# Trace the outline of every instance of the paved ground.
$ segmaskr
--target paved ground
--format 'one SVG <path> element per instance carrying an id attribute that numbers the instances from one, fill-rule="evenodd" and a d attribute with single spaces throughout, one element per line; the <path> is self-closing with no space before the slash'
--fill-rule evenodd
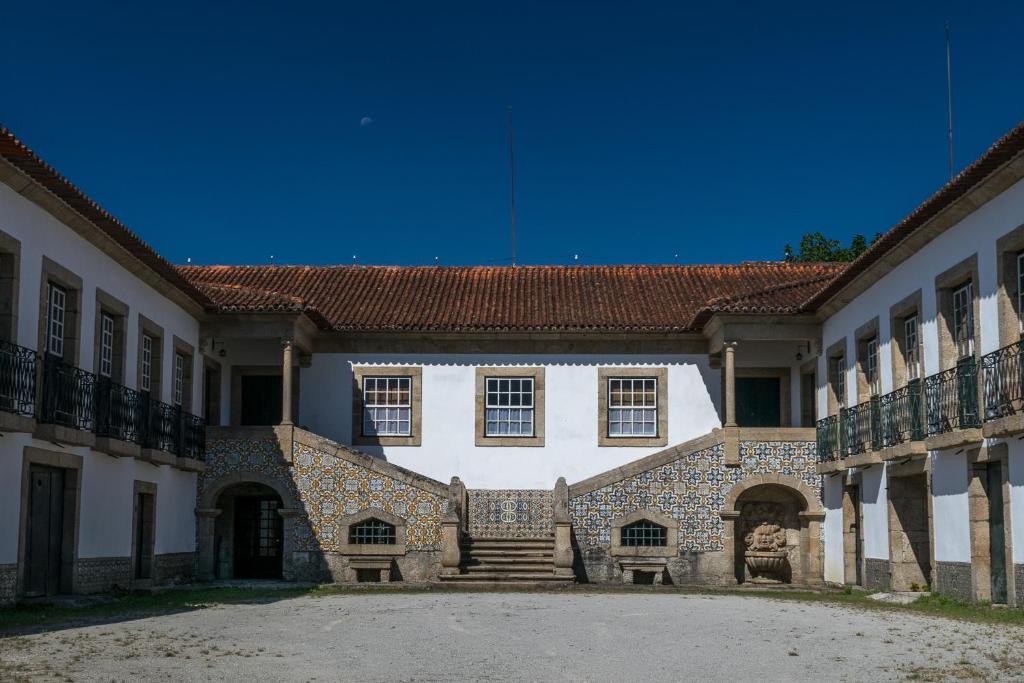
<path id="1" fill-rule="evenodd" d="M 120 681 L 124 680 L 479 681 L 825 681 L 934 680 L 959 679 L 1024 680 L 1024 630 L 880 611 L 750 597 L 658 593 L 576 594 L 432 593 L 349 594 L 294 598 L 258 604 L 216 606 L 163 616 L 0 639 L 0 680 Z"/>

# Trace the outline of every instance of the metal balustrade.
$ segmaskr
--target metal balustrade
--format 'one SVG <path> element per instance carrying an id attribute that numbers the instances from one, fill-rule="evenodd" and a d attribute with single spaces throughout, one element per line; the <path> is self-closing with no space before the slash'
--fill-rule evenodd
<path id="1" fill-rule="evenodd" d="M 143 439 L 144 427 L 142 416 L 142 402 L 148 399 L 144 394 L 115 383 L 105 378 L 99 378 L 96 390 L 96 435 L 141 444 Z"/>
<path id="2" fill-rule="evenodd" d="M 819 462 L 829 462 L 840 459 L 842 451 L 841 444 L 841 438 L 840 419 L 838 415 L 831 415 L 816 422 L 816 448 Z"/>
<path id="3" fill-rule="evenodd" d="M 877 416 L 878 410 L 878 403 L 876 399 L 868 401 L 840 411 L 840 419 L 842 427 L 842 443 L 844 456 L 868 452 L 880 448 L 876 426 L 879 421 Z"/>
<path id="4" fill-rule="evenodd" d="M 63 362 L 60 358 L 48 354 L 43 357 L 42 396 L 39 420 L 44 423 L 55 424 L 91 432 L 94 427 L 95 394 L 96 376 L 92 373 Z"/>
<path id="5" fill-rule="evenodd" d="M 0 411 L 7 412 L 29 417 L 34 417 L 36 410 L 36 392 L 38 357 L 35 351 L 6 341 L 0 341 Z"/>
<path id="6" fill-rule="evenodd" d="M 1016 414 L 1024 410 L 1024 365 L 1022 361 L 1022 350 L 1024 342 L 1017 342 L 982 357 L 983 385 L 985 420 L 989 421 Z"/>
<path id="7" fill-rule="evenodd" d="M 946 433 L 959 429 L 976 428 L 982 426 L 978 406 L 978 382 L 977 363 L 973 357 L 959 363 L 956 367 L 930 376 L 925 379 L 925 392 L 927 412 L 927 434 L 931 436 Z"/>
<path id="8" fill-rule="evenodd" d="M 920 379 L 910 381 L 906 386 L 879 397 L 879 430 L 880 447 L 886 448 L 911 441 L 923 440 L 925 432 L 923 405 L 923 385 Z"/>

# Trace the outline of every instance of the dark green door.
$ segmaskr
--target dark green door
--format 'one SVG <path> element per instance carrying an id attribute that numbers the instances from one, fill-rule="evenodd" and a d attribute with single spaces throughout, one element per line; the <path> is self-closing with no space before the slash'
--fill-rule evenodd
<path id="1" fill-rule="evenodd" d="M 989 534 L 992 602 L 998 604 L 1007 604 L 1007 586 L 1006 563 L 1005 530 L 1003 509 L 1002 468 L 1000 462 L 989 462 L 986 468 L 986 484 L 989 506 Z"/>
<path id="2" fill-rule="evenodd" d="M 736 392 L 736 413 L 739 426 L 752 427 L 780 427 L 781 423 L 780 378 L 736 378 L 735 382 Z"/>
<path id="3" fill-rule="evenodd" d="M 53 595 L 60 591 L 63 554 L 64 508 L 64 469 L 33 465 L 30 470 L 30 486 L 28 506 L 25 587 L 24 592 L 26 597 Z"/>
<path id="4" fill-rule="evenodd" d="M 262 426 L 280 424 L 282 416 L 282 377 L 278 375 L 251 375 L 241 377 L 241 411 L 240 422 L 243 426 L 247 425 Z"/>

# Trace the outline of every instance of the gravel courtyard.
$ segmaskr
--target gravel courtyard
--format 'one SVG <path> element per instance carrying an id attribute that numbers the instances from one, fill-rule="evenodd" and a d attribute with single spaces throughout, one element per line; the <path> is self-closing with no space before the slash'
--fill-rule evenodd
<path id="1" fill-rule="evenodd" d="M 720 681 L 1024 680 L 1023 630 L 909 614 L 743 596 L 664 593 L 395 593 L 310 596 L 252 604 L 215 606 L 174 614 L 0 639 L 0 680 L 120 681 L 124 680 L 481 681 Z"/>

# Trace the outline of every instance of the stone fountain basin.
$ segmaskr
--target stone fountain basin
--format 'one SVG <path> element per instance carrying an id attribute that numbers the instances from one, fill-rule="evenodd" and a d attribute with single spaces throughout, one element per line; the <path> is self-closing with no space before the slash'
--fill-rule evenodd
<path id="1" fill-rule="evenodd" d="M 785 569 L 788 557 L 787 551 L 746 551 L 744 554 L 745 561 L 751 571 L 760 574 L 772 574 L 781 573 Z"/>

